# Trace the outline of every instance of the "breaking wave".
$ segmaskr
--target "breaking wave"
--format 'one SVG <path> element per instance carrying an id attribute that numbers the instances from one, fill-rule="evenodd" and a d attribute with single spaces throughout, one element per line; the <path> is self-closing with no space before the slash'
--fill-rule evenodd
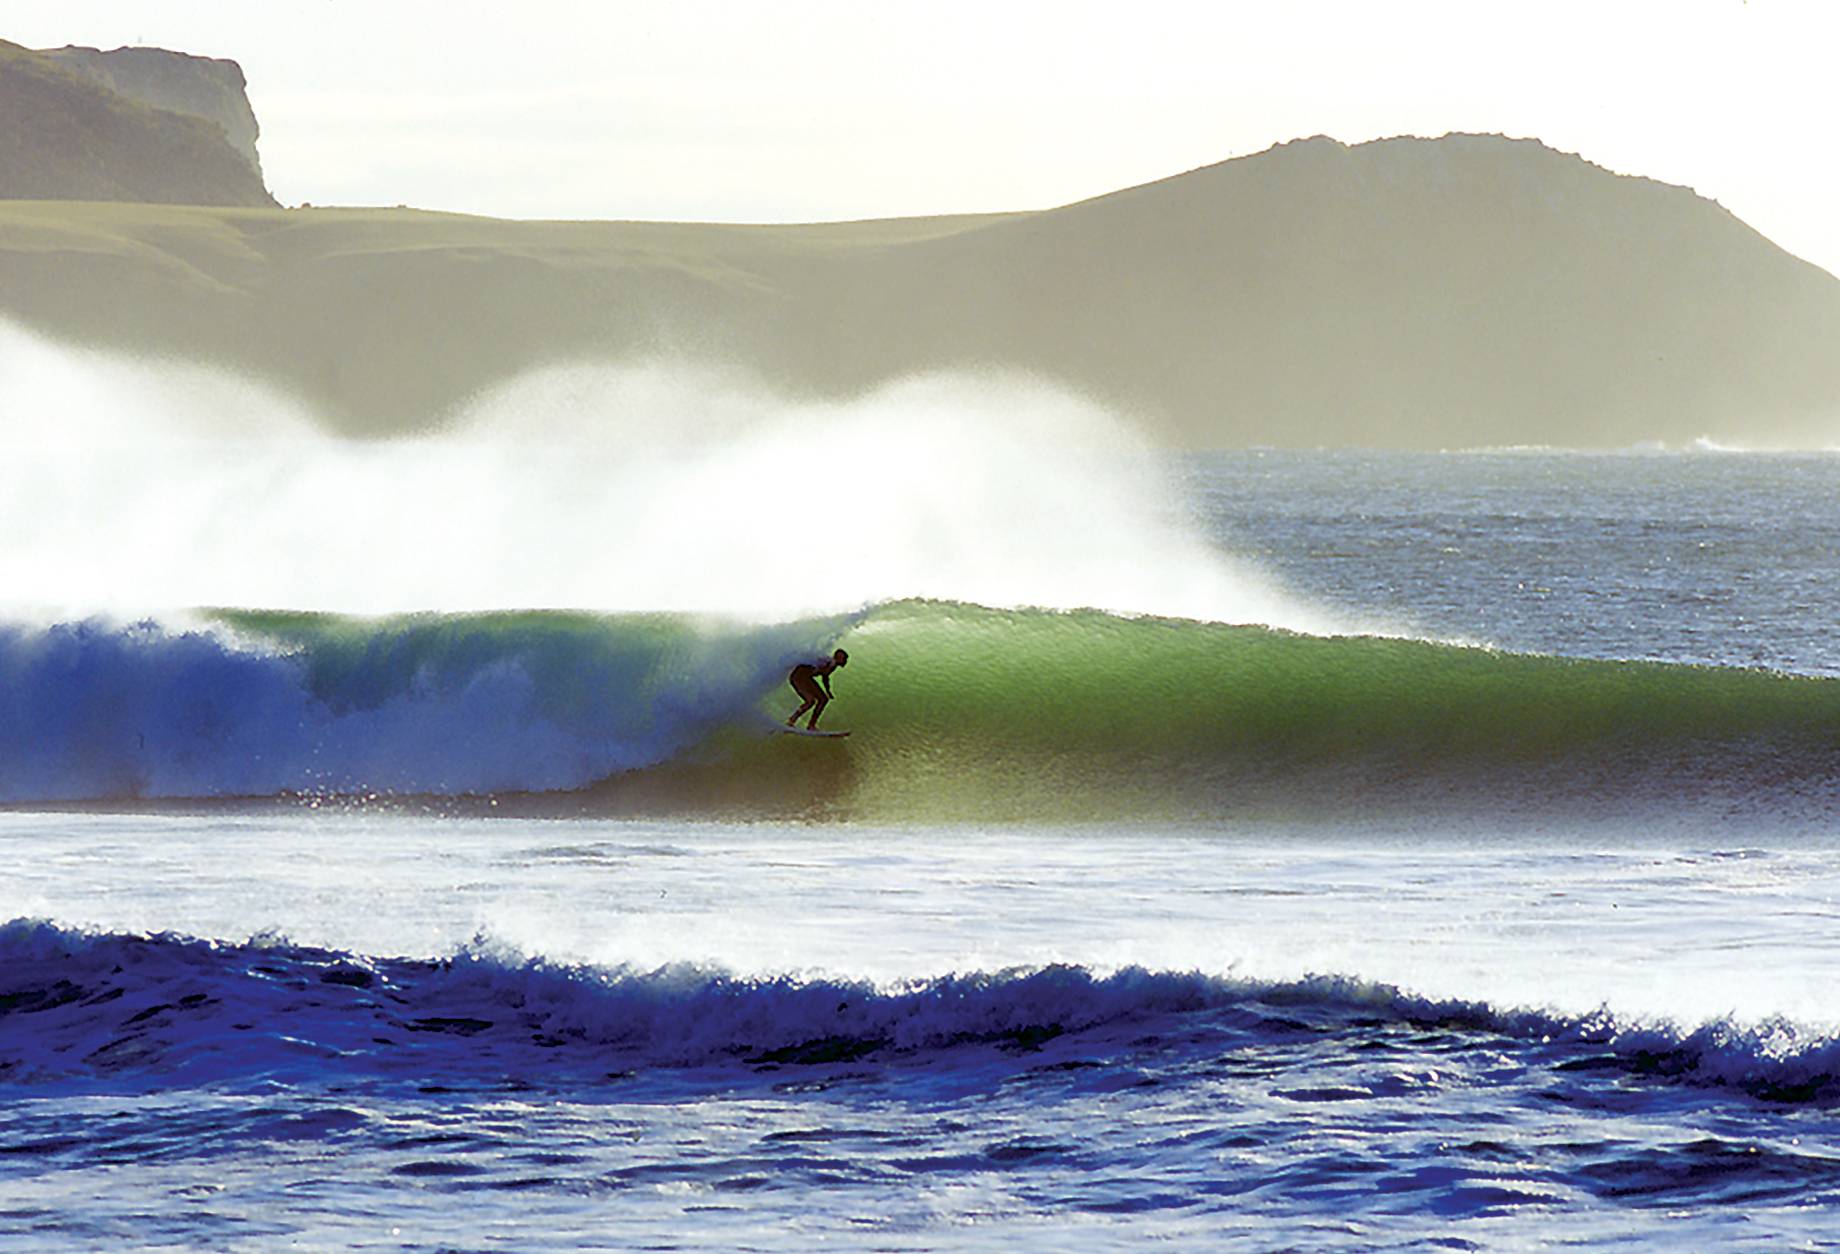
<path id="1" fill-rule="evenodd" d="M 501 1083 L 522 1078 L 594 1084 L 660 1068 L 785 1068 L 876 1060 L 949 1065 L 955 1049 L 1030 1051 L 1057 1037 L 1110 1032 L 1110 1049 L 1215 1056 L 1322 1035 L 1357 1037 L 1406 1029 L 1516 1048 L 1555 1073 L 1605 1071 L 1736 1089 L 1776 1101 L 1829 1101 L 1840 1091 L 1840 1042 L 1781 1021 L 1749 1026 L 1722 1020 L 1691 1028 L 1622 1021 L 1607 1011 L 1578 1016 L 1422 997 L 1392 986 L 1330 975 L 1277 983 L 1202 973 L 1055 966 L 944 975 L 890 986 L 829 978 L 750 977 L 689 965 L 643 970 L 565 965 L 502 951 L 481 940 L 441 959 L 384 958 L 299 946 L 271 937 L 229 944 L 175 936 L 81 933 L 30 919 L 0 926 L 0 1085 L 105 1084 L 150 1090 L 209 1085 L 346 1083 L 368 1079 L 413 1083 Z"/>
<path id="2" fill-rule="evenodd" d="M 1457 805 L 1541 815 L 1566 804 L 1606 808 L 1708 806 L 1829 815 L 1840 809 L 1840 681 L 1738 669 L 1513 655 L 1409 640 L 1302 636 L 1270 629 L 1076 611 L 993 610 L 956 603 L 909 601 L 764 627 L 689 616 L 519 613 L 382 618 L 218 612 L 187 627 L 92 622 L 0 629 L 0 798 L 13 804 L 296 795 L 483 798 L 588 811 L 685 811 L 895 820 L 1141 818 L 1369 811 L 1393 801 L 1419 814 Z M 771 735 L 794 702 L 784 680 L 791 663 L 841 644 L 852 653 L 826 724 L 853 731 L 850 740 L 816 742 Z"/>

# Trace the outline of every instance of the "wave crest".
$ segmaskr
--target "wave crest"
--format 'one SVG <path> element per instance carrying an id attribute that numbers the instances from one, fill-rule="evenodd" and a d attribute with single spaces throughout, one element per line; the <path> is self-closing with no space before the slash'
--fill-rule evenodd
<path id="1" fill-rule="evenodd" d="M 688 964 L 647 971 L 569 966 L 510 952 L 481 940 L 443 959 L 380 958 L 294 945 L 273 936 L 234 945 L 179 937 L 80 932 L 31 919 L 0 925 L 0 1082 L 29 1085 L 106 1082 L 150 1089 L 226 1083 L 349 1081 L 366 1076 L 415 1082 L 543 1077 L 593 1084 L 611 1073 L 686 1068 L 771 1068 L 859 1061 L 947 1066 L 958 1049 L 1032 1050 L 1053 1039 L 1099 1032 L 1105 1049 L 1205 1057 L 1311 1034 L 1350 1036 L 1405 1027 L 1514 1042 L 1532 1061 L 1561 1072 L 1599 1071 L 1736 1089 L 1773 1100 L 1828 1101 L 1840 1094 L 1840 1040 L 1778 1020 L 1752 1026 L 1719 1020 L 1685 1030 L 1666 1023 L 1624 1022 L 1605 1010 L 1584 1017 L 1422 997 L 1389 985 L 1327 975 L 1273 983 L 1213 974 L 1064 966 L 950 974 L 883 988 L 864 981 L 793 977 L 749 978 Z"/>

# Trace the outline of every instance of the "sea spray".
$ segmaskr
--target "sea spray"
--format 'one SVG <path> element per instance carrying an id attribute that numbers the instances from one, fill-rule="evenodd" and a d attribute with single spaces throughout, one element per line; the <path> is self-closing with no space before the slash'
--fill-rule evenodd
<path id="1" fill-rule="evenodd" d="M 325 434 L 294 401 L 254 384 L 199 367 L 73 352 L 0 324 L 0 413 L 7 417 L 0 471 L 0 588 L 11 607 L 57 607 L 67 616 L 225 605 L 369 613 L 533 608 L 706 612 L 780 621 L 907 597 L 1171 614 L 1326 631 L 1348 627 L 1285 593 L 1270 577 L 1205 541 L 1155 455 L 1117 416 L 1037 380 L 949 375 L 909 380 L 845 403 L 792 401 L 743 376 L 681 365 L 636 364 L 555 366 L 500 385 L 422 437 L 355 442 Z"/>

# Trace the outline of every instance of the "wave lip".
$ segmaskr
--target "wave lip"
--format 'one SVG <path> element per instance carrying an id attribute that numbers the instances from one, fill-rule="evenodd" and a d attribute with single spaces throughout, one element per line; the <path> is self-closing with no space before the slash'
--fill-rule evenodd
<path id="1" fill-rule="evenodd" d="M 1192 1054 L 1202 1063 L 1225 1052 L 1293 1041 L 1298 1034 L 1351 1038 L 1404 1027 L 1510 1042 L 1557 1073 L 1600 1072 L 1738 1090 L 1768 1100 L 1829 1103 L 1840 1099 L 1840 1041 L 1779 1021 L 1747 1026 L 1719 1020 L 1686 1031 L 1667 1024 L 1621 1022 L 1608 1011 L 1578 1017 L 1435 998 L 1346 977 L 1312 977 L 1286 982 L 1128 968 L 1106 974 L 1071 965 L 947 975 L 892 987 L 827 978 L 751 978 L 689 965 L 642 971 L 569 966 L 502 952 L 481 941 L 442 959 L 373 958 L 259 938 L 237 945 L 171 936 L 84 933 L 40 921 L 13 920 L 0 936 L 0 1084 L 30 1088 L 98 1085 L 136 1090 L 360 1081 L 601 1084 L 608 1076 L 671 1069 L 741 1070 L 863 1062 L 951 1066 L 957 1049 L 1031 1051 L 1056 1038 L 1106 1031 L 1108 1051 Z"/>
<path id="2" fill-rule="evenodd" d="M 753 716 L 752 708 L 792 664 L 836 635 L 844 619 L 751 627 L 686 616 L 547 613 L 407 616 L 373 621 L 319 615 L 224 613 L 196 628 L 91 621 L 0 630 L 0 802 L 276 796 L 283 793 L 448 795 L 567 790 L 669 759 L 729 722 Z"/>

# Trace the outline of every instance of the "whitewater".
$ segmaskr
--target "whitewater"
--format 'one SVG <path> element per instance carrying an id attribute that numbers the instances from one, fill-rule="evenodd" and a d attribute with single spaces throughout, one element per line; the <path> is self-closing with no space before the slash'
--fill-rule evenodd
<path id="1" fill-rule="evenodd" d="M 563 363 L 502 386 L 415 440 L 337 441 L 295 401 L 203 366 L 74 351 L 0 325 L 0 921 L 0 1242 L 10 1247 L 701 1248 L 1309 1248 L 1820 1244 L 1840 1204 L 1840 909 L 1840 498 L 1836 456 L 1724 450 L 1154 453 L 1119 415 L 1028 377 L 919 377 L 849 401 L 802 400 L 700 365 Z M 777 736 L 790 664 L 842 644 L 852 655 L 825 721 L 853 732 L 837 743 Z"/>

